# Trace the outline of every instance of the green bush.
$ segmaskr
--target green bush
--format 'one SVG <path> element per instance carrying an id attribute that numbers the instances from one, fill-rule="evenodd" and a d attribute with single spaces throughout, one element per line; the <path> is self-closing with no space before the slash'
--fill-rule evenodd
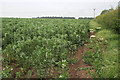
<path id="1" fill-rule="evenodd" d="M 95 18 L 96 21 L 104 27 L 108 29 L 111 29 L 116 31 L 116 33 L 119 29 L 120 28 L 119 23 L 120 19 L 118 19 L 118 9 L 116 9 L 111 11 L 110 11 L 105 14 L 100 15 Z"/>

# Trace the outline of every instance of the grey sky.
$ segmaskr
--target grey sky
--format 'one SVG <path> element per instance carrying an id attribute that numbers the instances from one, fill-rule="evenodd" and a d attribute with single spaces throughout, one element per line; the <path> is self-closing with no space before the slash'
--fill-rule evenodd
<path id="1" fill-rule="evenodd" d="M 100 14 L 102 10 L 111 8 L 111 6 L 115 8 L 116 7 L 117 7 L 119 0 L 0 0 L 0 16 L 17 17 L 29 17 L 46 16 L 73 16 L 77 18 L 78 17 L 82 17 L 86 16 L 89 17 L 93 17 L 93 9 L 96 8 L 96 16 Z"/>

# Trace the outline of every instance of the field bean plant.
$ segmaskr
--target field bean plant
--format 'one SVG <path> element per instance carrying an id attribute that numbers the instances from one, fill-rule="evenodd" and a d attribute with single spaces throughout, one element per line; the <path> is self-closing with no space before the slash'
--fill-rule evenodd
<path id="1" fill-rule="evenodd" d="M 90 20 L 84 19 L 80 20 L 82 19 L 75 20 L 77 19 L 52 19 L 26 18 L 3 18 L 2 21 L 2 56 L 3 56 L 2 60 L 3 64 L 2 77 L 5 78 L 13 78 L 11 77 L 18 78 L 23 78 L 25 77 L 30 78 L 34 73 L 35 77 L 44 78 L 50 78 L 54 76 L 58 76 L 56 77 L 61 78 L 69 77 L 69 76 L 67 72 L 68 68 L 68 63 L 70 59 L 68 57 L 68 53 L 70 52 L 74 53 L 75 50 L 77 50 L 78 46 L 83 46 L 87 41 L 88 43 L 88 24 Z M 54 72 L 53 68 L 57 68 L 55 70 L 61 74 L 55 75 L 53 75 Z"/>

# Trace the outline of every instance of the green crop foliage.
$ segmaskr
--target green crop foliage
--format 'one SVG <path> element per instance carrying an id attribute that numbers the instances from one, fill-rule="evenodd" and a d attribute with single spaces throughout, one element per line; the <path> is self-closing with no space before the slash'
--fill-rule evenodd
<path id="1" fill-rule="evenodd" d="M 66 69 L 67 70 L 68 70 L 67 66 L 69 61 L 68 56 L 68 52 L 70 51 L 74 52 L 77 49 L 78 45 L 81 46 L 88 41 L 88 32 L 87 34 L 88 28 L 88 24 L 90 20 L 84 19 L 86 20 L 80 20 L 70 19 L 66 20 L 62 19 L 28 19 L 22 18 L 24 19 L 16 18 L 3 18 L 2 21 L 2 47 L 4 59 L 3 61 L 3 65 L 5 65 L 15 63 L 17 67 L 18 66 L 22 68 L 23 68 L 24 72 L 16 72 L 16 77 L 18 78 L 22 76 L 27 70 L 29 79 L 32 73 L 29 69 L 34 69 L 35 73 L 38 77 L 43 78 L 52 76 L 51 72 L 51 68 L 57 65 L 60 69 L 62 69 L 61 75 L 58 75 L 58 77 L 67 77 L 69 76 L 68 73 L 64 73 Z M 7 73 L 4 77 L 7 78 L 11 77 L 11 76 L 7 74 L 12 74 L 12 72 L 5 72 L 4 70 L 4 73 Z M 68 61 L 64 63 L 62 61 Z"/>

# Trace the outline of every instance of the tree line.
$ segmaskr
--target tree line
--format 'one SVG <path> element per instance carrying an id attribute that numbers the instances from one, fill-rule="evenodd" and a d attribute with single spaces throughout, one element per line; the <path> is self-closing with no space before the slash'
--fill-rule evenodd
<path id="1" fill-rule="evenodd" d="M 36 17 L 36 18 L 49 19 L 75 19 L 75 17 Z M 92 17 L 80 17 L 77 19 L 95 19 Z"/>

